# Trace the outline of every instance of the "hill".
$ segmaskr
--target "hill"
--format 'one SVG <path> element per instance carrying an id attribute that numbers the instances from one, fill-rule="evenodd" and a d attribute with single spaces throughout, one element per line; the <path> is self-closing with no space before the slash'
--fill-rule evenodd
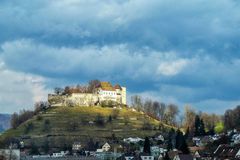
<path id="1" fill-rule="evenodd" d="M 42 112 L 35 116 L 31 119 L 25 122 L 15 129 L 10 129 L 1 136 L 1 140 L 7 139 L 11 137 L 16 137 L 21 140 L 24 140 L 26 146 L 31 144 L 33 142 L 39 146 L 43 146 L 46 141 L 54 147 L 60 147 L 64 145 L 70 146 L 74 141 L 79 141 L 85 144 L 92 138 L 95 142 L 102 142 L 115 140 L 120 141 L 124 138 L 131 137 L 139 137 L 152 136 L 161 133 L 161 131 L 170 129 L 171 127 L 164 124 L 155 119 L 150 117 L 144 113 L 135 111 L 131 109 L 125 107 L 121 109 L 106 108 L 100 107 L 94 106 L 96 107 L 54 107 L 50 108 L 44 112 Z"/>
<path id="2" fill-rule="evenodd" d="M 9 114 L 0 114 L 0 133 L 10 128 L 10 121 L 11 115 Z"/>

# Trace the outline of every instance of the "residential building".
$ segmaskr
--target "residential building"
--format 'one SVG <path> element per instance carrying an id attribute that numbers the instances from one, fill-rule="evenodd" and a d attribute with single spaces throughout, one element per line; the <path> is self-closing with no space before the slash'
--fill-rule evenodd
<path id="1" fill-rule="evenodd" d="M 225 144 L 221 145 L 219 145 L 216 150 L 215 150 L 213 154 L 213 158 L 214 160 L 223 159 L 233 159 L 239 157 L 240 157 L 240 153 L 239 149 L 240 151 L 240 146 L 238 145 L 233 146 Z"/>
<path id="2" fill-rule="evenodd" d="M 12 160 L 12 159 L 16 160 L 20 160 L 20 150 L 18 149 L 0 149 L 0 159 L 7 160 Z"/>
<path id="3" fill-rule="evenodd" d="M 189 154 L 178 154 L 172 159 L 175 160 L 193 160 L 193 156 Z"/>
<path id="4" fill-rule="evenodd" d="M 109 151 L 111 147 L 108 143 L 105 143 L 102 147 L 102 151 L 105 152 Z"/>
<path id="5" fill-rule="evenodd" d="M 74 142 L 72 146 L 72 151 L 75 152 L 80 151 L 82 148 L 82 144 L 79 142 Z"/>
<path id="6" fill-rule="evenodd" d="M 143 160 L 154 160 L 154 156 L 153 156 L 150 154 L 145 153 L 141 153 L 140 155 L 140 159 Z"/>

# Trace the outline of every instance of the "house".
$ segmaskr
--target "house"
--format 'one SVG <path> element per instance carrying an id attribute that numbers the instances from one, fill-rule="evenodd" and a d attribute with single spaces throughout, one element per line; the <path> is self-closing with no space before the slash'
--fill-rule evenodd
<path id="1" fill-rule="evenodd" d="M 94 159 L 95 158 L 99 160 L 114 159 L 120 159 L 122 155 L 121 153 L 106 152 L 96 152 Z"/>
<path id="2" fill-rule="evenodd" d="M 141 141 L 144 142 L 144 139 L 138 137 L 134 138 L 131 137 L 127 138 L 126 138 L 122 141 L 129 143 L 137 143 Z"/>
<path id="3" fill-rule="evenodd" d="M 80 142 L 74 142 L 72 146 L 72 151 L 75 152 L 80 151 L 82 148 L 82 146 Z"/>
<path id="4" fill-rule="evenodd" d="M 135 154 L 131 153 L 126 153 L 124 154 L 123 154 L 119 157 L 115 160 L 136 160 L 136 158 Z"/>
<path id="5" fill-rule="evenodd" d="M 165 155 L 166 154 L 160 154 L 158 158 L 156 159 L 160 160 L 163 160 Z"/>
<path id="6" fill-rule="evenodd" d="M 52 156 L 53 158 L 57 158 L 66 156 L 68 153 L 69 152 L 60 151 L 62 152 L 57 153 L 53 153 Z"/>
<path id="7" fill-rule="evenodd" d="M 235 158 L 236 158 L 240 159 L 240 149 L 239 149 L 235 156 Z"/>
<path id="8" fill-rule="evenodd" d="M 164 142 L 164 137 L 162 135 L 158 135 L 158 136 L 154 138 L 155 140 Z"/>
<path id="9" fill-rule="evenodd" d="M 125 160 L 134 160 L 134 156 L 125 156 Z"/>
<path id="10" fill-rule="evenodd" d="M 222 144 L 224 145 L 219 145 L 216 150 L 215 150 L 213 154 L 213 158 L 217 160 L 218 159 L 233 159 L 237 157 L 239 157 L 239 153 L 240 147 L 239 145 L 231 146 L 232 145 Z"/>
<path id="11" fill-rule="evenodd" d="M 140 159 L 143 160 L 154 160 L 154 156 L 150 155 L 152 154 L 144 153 L 140 153 Z"/>
<path id="12" fill-rule="evenodd" d="M 193 147 L 189 147 L 191 154 L 192 154 L 194 159 L 196 160 L 205 159 L 211 159 L 211 155 L 210 152 L 206 151 L 204 146 L 199 147 L 197 146 L 191 146 Z"/>
<path id="13" fill-rule="evenodd" d="M 239 144 L 240 142 L 240 134 L 234 134 L 232 137 L 231 141 L 235 144 Z"/>
<path id="14" fill-rule="evenodd" d="M 214 141 L 212 137 L 210 136 L 206 136 L 202 137 L 193 137 L 192 142 L 193 140 L 193 143 L 197 146 L 204 146 L 210 142 L 213 142 Z"/>
<path id="15" fill-rule="evenodd" d="M 210 137 L 213 139 L 211 140 L 215 141 L 220 139 L 220 135 L 216 134 Z"/>
<path id="16" fill-rule="evenodd" d="M 20 160 L 20 150 L 18 149 L 0 149 L 0 159 L 1 159 L 5 160 L 4 159 L 8 160 L 10 156 L 12 158 L 10 159 L 19 160 Z"/>
<path id="17" fill-rule="evenodd" d="M 170 159 L 174 159 L 175 156 L 179 154 L 179 151 L 177 150 L 173 150 L 168 152 L 167 151 L 168 156 Z"/>
<path id="18" fill-rule="evenodd" d="M 125 160 L 134 160 L 135 158 L 134 154 L 130 153 L 127 153 L 123 155 L 124 159 Z"/>
<path id="19" fill-rule="evenodd" d="M 192 139 L 193 143 L 197 146 L 202 146 L 201 141 L 202 140 L 198 137 L 193 137 Z"/>
<path id="20" fill-rule="evenodd" d="M 111 146 L 107 143 L 105 143 L 102 147 L 101 149 L 97 149 L 97 152 L 108 152 L 110 150 Z"/>
<path id="21" fill-rule="evenodd" d="M 201 159 L 207 160 L 208 159 L 212 159 L 211 156 L 211 155 L 204 151 L 195 151 L 197 152 L 193 153 L 193 159 L 196 160 L 203 160 Z"/>
<path id="22" fill-rule="evenodd" d="M 189 154 L 180 154 L 176 155 L 173 159 L 174 160 L 193 160 L 193 156 Z"/>
<path id="23" fill-rule="evenodd" d="M 151 155 L 155 157 L 156 158 L 157 158 L 161 155 L 166 155 L 164 154 L 168 151 L 167 150 L 158 146 L 152 146 L 150 147 L 151 153 Z"/>
<path id="24" fill-rule="evenodd" d="M 201 152 L 197 151 L 193 154 L 193 157 L 196 159 L 200 159 L 201 157 L 200 153 Z"/>

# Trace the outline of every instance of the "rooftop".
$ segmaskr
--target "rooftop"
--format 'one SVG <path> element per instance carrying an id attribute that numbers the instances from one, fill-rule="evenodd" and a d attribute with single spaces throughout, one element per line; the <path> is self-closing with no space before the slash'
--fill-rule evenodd
<path id="1" fill-rule="evenodd" d="M 100 87 L 102 90 L 111 91 L 115 91 L 115 89 L 110 82 L 100 82 Z"/>

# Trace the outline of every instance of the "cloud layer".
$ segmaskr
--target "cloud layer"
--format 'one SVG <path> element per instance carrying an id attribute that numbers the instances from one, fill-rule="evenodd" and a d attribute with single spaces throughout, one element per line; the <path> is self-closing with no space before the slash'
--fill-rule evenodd
<path id="1" fill-rule="evenodd" d="M 210 1 L 200 0 L 193 1 L 185 0 L 178 2 L 171 0 L 167 1 L 157 0 L 146 1 L 142 0 L 110 0 L 102 2 L 95 0 L 38 0 L 34 1 L 24 0 L 20 2 L 16 0 L 11 1 L 3 0 L 0 4 L 0 61 L 4 69 L 0 70 L 1 77 L 12 77 L 12 82 L 5 78 L 1 78 L 0 86 L 4 86 L 5 91 L 1 90 L 0 107 L 5 106 L 4 112 L 13 112 L 16 108 L 20 108 L 33 102 L 37 95 L 41 96 L 57 85 L 63 86 L 69 84 L 82 83 L 95 78 L 121 83 L 128 87 L 129 94 L 140 94 L 158 99 L 169 103 L 173 102 L 180 105 L 191 104 L 205 111 L 213 112 L 212 108 L 218 107 L 222 111 L 239 103 L 239 97 L 240 88 L 238 84 L 240 80 L 240 72 L 239 68 L 240 62 L 240 45 L 239 41 L 240 33 L 240 5 L 238 1 L 232 0 L 214 0 Z M 37 86 L 30 81 L 23 81 L 18 79 L 33 77 L 41 79 Z M 22 83 L 25 88 L 21 90 L 21 94 L 17 94 Z M 21 96 L 31 97 L 28 104 L 27 99 Z M 10 104 L 12 97 L 17 101 Z M 20 81 L 18 86 L 14 81 Z M 12 94 L 11 87 L 16 93 Z M 4 96 L 6 92 L 10 96 Z"/>

